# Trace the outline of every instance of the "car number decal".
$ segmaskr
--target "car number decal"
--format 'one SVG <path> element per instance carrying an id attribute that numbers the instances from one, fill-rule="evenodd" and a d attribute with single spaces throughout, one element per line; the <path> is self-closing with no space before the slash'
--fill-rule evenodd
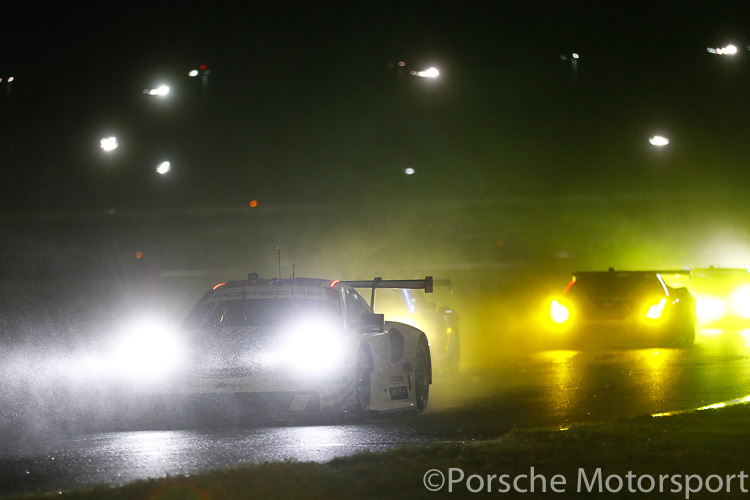
<path id="1" fill-rule="evenodd" d="M 396 387 L 389 387 L 391 400 L 397 400 L 408 399 L 408 391 L 407 386 L 400 386 Z"/>

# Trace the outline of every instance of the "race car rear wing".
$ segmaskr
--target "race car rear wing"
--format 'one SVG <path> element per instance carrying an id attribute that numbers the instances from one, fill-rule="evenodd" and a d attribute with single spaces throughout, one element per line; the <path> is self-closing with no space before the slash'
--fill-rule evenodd
<path id="1" fill-rule="evenodd" d="M 426 293 L 433 293 L 434 280 L 432 276 L 427 276 L 423 279 L 399 280 L 383 280 L 382 277 L 377 277 L 372 280 L 352 281 L 341 281 L 342 284 L 354 288 L 368 288 L 372 289 L 370 306 L 374 311 L 374 306 L 375 290 L 379 288 L 404 289 L 424 289 Z"/>

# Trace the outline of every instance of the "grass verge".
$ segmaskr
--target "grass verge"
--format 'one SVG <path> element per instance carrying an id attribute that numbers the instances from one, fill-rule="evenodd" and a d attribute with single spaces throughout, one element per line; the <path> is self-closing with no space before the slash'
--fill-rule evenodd
<path id="1" fill-rule="evenodd" d="M 394 498 L 473 498 L 488 496 L 535 498 L 547 495 L 558 498 L 638 498 L 664 496 L 672 498 L 730 498 L 749 497 L 750 479 L 742 476 L 750 467 L 750 405 L 744 404 L 718 409 L 699 411 L 663 418 L 644 417 L 602 424 L 582 425 L 566 430 L 516 430 L 497 440 L 467 443 L 445 443 L 404 447 L 384 452 L 360 454 L 323 463 L 279 462 L 210 471 L 192 476 L 142 481 L 119 487 L 96 487 L 51 495 L 30 495 L 22 498 L 115 499 L 235 499 L 239 498 L 312 499 L 346 498 L 369 499 Z M 438 492 L 429 491 L 424 484 L 425 474 L 431 470 L 441 471 L 447 482 Z M 439 485 L 441 475 L 434 473 L 427 479 L 433 485 Z M 460 478 L 460 468 L 465 480 L 455 482 L 449 493 L 447 480 Z"/>

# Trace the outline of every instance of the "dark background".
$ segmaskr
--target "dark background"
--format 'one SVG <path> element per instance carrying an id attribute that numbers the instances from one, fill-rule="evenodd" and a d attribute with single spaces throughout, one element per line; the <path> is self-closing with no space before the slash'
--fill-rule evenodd
<path id="1" fill-rule="evenodd" d="M 4 173 L 0 205 L 4 211 L 247 205 L 252 198 L 264 203 L 371 197 L 437 199 L 630 192 L 666 192 L 746 189 L 747 183 L 745 128 L 748 112 L 746 30 L 749 10 L 743 3 L 698 2 L 628 2 L 618 6 L 579 2 L 359 3 L 343 7 L 262 3 L 236 7 L 219 4 L 200 8 L 148 3 L 101 9 L 62 5 L 5 8 L 0 77 L 15 76 L 15 82 L 3 85 L 0 162 Z M 705 50 L 732 42 L 743 50 L 734 58 L 714 56 Z M 98 149 L 99 138 L 117 134 L 121 147 L 109 156 Z M 435 81 L 411 77 L 408 72 L 435 65 L 443 74 Z M 171 96 L 161 101 L 142 92 L 163 82 L 171 85 Z M 646 139 L 658 133 L 671 137 L 671 147 L 657 152 Z M 174 170 L 165 180 L 154 173 L 155 164 L 169 158 Z M 189 78 L 186 73 L 202 63 L 210 70 L 205 87 L 201 77 Z M 580 54 L 575 75 L 569 58 L 572 51 Z M 403 175 L 408 166 L 417 170 L 413 177 Z"/>

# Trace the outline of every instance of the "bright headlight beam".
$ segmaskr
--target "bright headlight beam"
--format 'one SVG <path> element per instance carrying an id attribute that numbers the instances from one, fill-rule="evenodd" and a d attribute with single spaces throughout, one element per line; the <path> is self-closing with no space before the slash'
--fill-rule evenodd
<path id="1" fill-rule="evenodd" d="M 560 303 L 556 300 L 552 300 L 550 307 L 550 317 L 552 321 L 558 324 L 562 324 L 569 320 L 570 314 L 568 308 Z"/>
<path id="2" fill-rule="evenodd" d="M 726 308 L 724 302 L 720 297 L 711 295 L 700 295 L 695 297 L 695 302 L 696 314 L 698 322 L 702 324 L 710 323 L 718 320 L 722 318 L 726 315 Z"/>
<path id="3" fill-rule="evenodd" d="M 113 368 L 121 374 L 136 382 L 152 381 L 166 375 L 176 367 L 179 361 L 181 353 L 181 346 L 176 336 L 165 327 L 154 322 L 145 320 L 136 323 L 127 328 L 124 334 L 114 346 L 112 364 Z"/>
<path id="4" fill-rule="evenodd" d="M 662 314 L 667 302 L 666 298 L 661 298 L 658 303 L 650 306 L 645 316 L 650 319 L 659 319 L 662 315 Z"/>
<path id="5" fill-rule="evenodd" d="M 299 323 L 289 330 L 280 350 L 274 358 L 278 361 L 288 364 L 291 369 L 309 372 L 324 372 L 338 366 L 342 358 L 344 339 L 339 333 L 325 324 L 312 321 Z"/>
<path id="6" fill-rule="evenodd" d="M 731 303 L 736 315 L 742 318 L 750 318 L 750 284 L 742 284 L 733 290 L 730 296 Z"/>

